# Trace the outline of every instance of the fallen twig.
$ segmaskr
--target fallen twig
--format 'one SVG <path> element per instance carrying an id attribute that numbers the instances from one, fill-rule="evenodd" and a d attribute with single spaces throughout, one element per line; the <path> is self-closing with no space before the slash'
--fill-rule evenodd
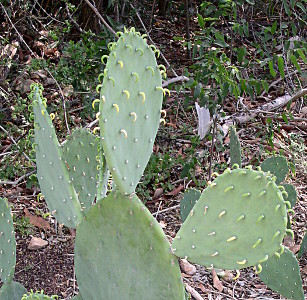
<path id="1" fill-rule="evenodd" d="M 186 291 L 190 293 L 192 297 L 196 300 L 205 300 L 202 297 L 196 290 L 186 283 L 185 284 Z"/>
<path id="2" fill-rule="evenodd" d="M 25 178 L 30 176 L 36 172 L 36 170 L 34 170 L 22 176 L 16 180 L 14 181 L 1 181 L 0 179 L 0 185 L 14 185 L 12 186 L 16 185 Z"/>
<path id="3" fill-rule="evenodd" d="M 175 83 L 181 81 L 188 81 L 189 79 L 188 77 L 184 76 L 178 76 L 173 78 L 172 78 L 166 81 L 164 81 L 163 80 L 162 87 L 165 87 L 169 85 L 170 84 Z"/>
<path id="4" fill-rule="evenodd" d="M 240 124 L 245 123 L 251 120 L 256 117 L 259 113 L 263 113 L 263 111 L 268 112 L 272 111 L 284 106 L 289 102 L 291 101 L 295 101 L 301 97 L 307 94 L 307 88 L 299 91 L 295 94 L 293 96 L 287 95 L 285 95 L 276 99 L 269 103 L 267 103 L 259 107 L 258 109 L 250 110 L 249 113 L 239 116 L 235 117 L 235 121 Z"/>

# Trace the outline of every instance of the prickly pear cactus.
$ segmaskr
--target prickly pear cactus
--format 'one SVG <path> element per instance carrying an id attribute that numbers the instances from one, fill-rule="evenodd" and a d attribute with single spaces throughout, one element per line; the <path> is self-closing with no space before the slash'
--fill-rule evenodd
<path id="1" fill-rule="evenodd" d="M 270 172 L 276 176 L 276 183 L 278 184 L 282 182 L 285 178 L 289 170 L 287 161 L 285 157 L 281 156 L 273 156 L 264 160 L 261 165 L 261 169 L 265 172 Z"/>
<path id="2" fill-rule="evenodd" d="M 298 263 L 294 255 L 289 249 L 285 247 L 284 252 L 279 256 L 274 255 L 268 260 L 262 264 L 262 271 L 259 275 L 261 279 L 269 288 L 283 296 L 288 299 L 299 300 L 304 300 L 304 295 L 302 283 L 302 280 L 300 276 L 300 271 Z"/>
<path id="3" fill-rule="evenodd" d="M 197 201 L 200 197 L 201 193 L 200 191 L 193 189 L 191 189 L 186 192 L 185 193 L 183 198 L 180 202 L 180 214 L 182 222 L 184 222 L 187 217 Z"/>
<path id="4" fill-rule="evenodd" d="M 117 192 L 112 192 L 105 198 L 89 209 L 84 220 L 79 225 L 77 229 L 75 247 L 75 269 L 80 291 L 83 298 L 89 300 L 112 299 L 120 300 L 139 299 L 155 299 L 184 300 L 184 290 L 177 258 L 172 254 L 169 243 L 159 224 L 136 196 L 124 196 Z"/>
<path id="5" fill-rule="evenodd" d="M 241 166 L 241 147 L 239 139 L 234 126 L 231 126 L 230 129 L 229 133 L 230 141 L 230 154 L 231 166 L 235 164 L 238 164 L 240 168 Z"/>
<path id="6" fill-rule="evenodd" d="M 26 295 L 25 295 L 20 299 L 23 300 L 51 300 L 58 299 L 60 298 L 56 295 L 52 295 L 51 297 L 44 295 L 43 291 L 39 292 L 34 292 L 32 291 Z"/>
<path id="7" fill-rule="evenodd" d="M 3 283 L 6 284 L 10 283 L 13 280 L 14 270 L 16 262 L 16 246 L 15 235 L 11 213 L 10 209 L 6 200 L 0 197 L 0 277 Z"/>
<path id="8" fill-rule="evenodd" d="M 34 127 L 35 137 L 35 142 L 34 146 L 36 151 L 37 175 L 41 190 L 44 195 L 49 208 L 49 209 L 59 222 L 70 228 L 75 228 L 82 218 L 83 214 L 82 209 L 72 182 L 69 177 L 66 165 L 62 158 L 62 152 L 59 145 L 51 119 L 46 109 L 46 103 L 43 99 L 42 94 L 42 88 L 37 85 L 32 85 L 32 92 L 29 97 L 33 99 L 32 104 L 35 117 Z"/>
<path id="9" fill-rule="evenodd" d="M 63 147 L 63 154 L 62 158 L 67 165 L 69 176 L 78 195 L 79 200 L 83 209 L 86 210 L 90 207 L 95 199 L 98 181 L 98 168 L 97 170 L 98 163 L 96 158 L 98 151 L 99 142 L 93 134 L 87 130 L 83 129 L 76 129 L 67 139 Z"/>
<path id="10" fill-rule="evenodd" d="M 212 266 L 224 269 L 239 269 L 260 264 L 282 248 L 281 244 L 287 229 L 287 209 L 280 190 L 270 176 L 259 170 L 255 171 L 250 168 L 242 169 L 226 170 L 222 175 L 217 177 L 204 191 L 182 226 L 173 242 L 172 247 L 175 255 L 183 258 L 185 257 L 192 262 L 207 266 Z"/>
<path id="11" fill-rule="evenodd" d="M 13 281 L 12 282 L 8 284 L 4 284 L 0 290 L 0 299 L 3 300 L 20 300 L 23 296 L 23 295 L 27 293 L 26 288 L 25 290 L 24 286 L 17 282 Z"/>
<path id="12" fill-rule="evenodd" d="M 115 183 L 118 189 L 124 194 L 128 194 L 133 192 L 143 173 L 152 152 L 153 145 L 160 121 L 163 96 L 165 92 L 161 86 L 162 82 L 161 71 L 163 74 L 165 67 L 161 70 L 156 61 L 155 54 L 158 51 L 152 46 L 148 46 L 145 39 L 137 32 L 133 28 L 130 31 L 126 30 L 121 35 L 117 42 L 110 45 L 111 52 L 106 63 L 100 95 L 100 115 L 99 117 L 102 142 L 106 160 Z"/>

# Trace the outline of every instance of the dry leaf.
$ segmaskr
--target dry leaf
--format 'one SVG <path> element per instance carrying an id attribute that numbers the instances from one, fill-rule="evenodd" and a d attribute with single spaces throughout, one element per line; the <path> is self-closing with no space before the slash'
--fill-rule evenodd
<path id="1" fill-rule="evenodd" d="M 220 292 L 222 292 L 224 288 L 216 273 L 216 272 L 213 268 L 212 270 L 213 282 L 213 286 Z"/>
<path id="2" fill-rule="evenodd" d="M 174 189 L 166 195 L 170 196 L 177 196 L 179 193 L 184 187 L 185 186 L 181 185 L 180 186 Z"/>
<path id="3" fill-rule="evenodd" d="M 33 215 L 25 208 L 24 210 L 25 216 L 29 219 L 29 223 L 35 226 L 36 227 L 43 229 L 48 230 L 50 229 L 50 225 L 49 222 L 48 222 L 41 217 Z"/>
<path id="4" fill-rule="evenodd" d="M 157 188 L 155 191 L 155 192 L 152 198 L 154 200 L 159 198 L 163 193 L 163 188 Z"/>
<path id="5" fill-rule="evenodd" d="M 189 275 L 194 275 L 196 272 L 196 267 L 188 262 L 186 259 L 181 259 L 179 262 L 181 267 L 184 272 L 185 273 Z"/>

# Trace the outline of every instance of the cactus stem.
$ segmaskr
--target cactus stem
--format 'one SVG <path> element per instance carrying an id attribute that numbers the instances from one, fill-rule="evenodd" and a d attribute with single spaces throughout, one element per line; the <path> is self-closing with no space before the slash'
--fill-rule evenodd
<path id="1" fill-rule="evenodd" d="M 135 112 L 131 112 L 129 115 L 134 117 L 133 123 L 134 122 L 137 120 L 137 116 Z"/>
<path id="2" fill-rule="evenodd" d="M 258 262 L 261 263 L 262 263 L 268 260 L 269 256 L 268 255 L 264 255 L 266 256 Z"/>
<path id="3" fill-rule="evenodd" d="M 127 134 L 126 130 L 122 129 L 121 128 L 120 133 L 124 134 L 124 136 L 127 140 Z"/>
<path id="4" fill-rule="evenodd" d="M 226 212 L 225 210 L 223 211 L 219 214 L 219 218 L 220 218 L 227 213 Z"/>
<path id="5" fill-rule="evenodd" d="M 152 72 L 152 76 L 154 76 L 154 70 L 151 66 L 147 66 L 146 69 L 146 70 L 150 70 Z M 165 93 L 164 92 L 164 94 L 165 94 Z"/>
<path id="6" fill-rule="evenodd" d="M 245 259 L 242 261 L 237 261 L 237 264 L 242 265 L 246 264 L 247 260 Z"/>
<path id="7" fill-rule="evenodd" d="M 280 231 L 278 231 L 273 235 L 272 240 L 273 241 L 280 233 Z"/>
<path id="8" fill-rule="evenodd" d="M 259 238 L 256 242 L 252 247 L 253 248 L 257 247 L 262 241 L 263 240 Z"/>
<path id="9" fill-rule="evenodd" d="M 101 61 L 104 65 L 105 64 L 104 59 L 107 58 L 108 60 L 109 56 L 108 55 L 104 55 L 101 57 Z"/>
<path id="10" fill-rule="evenodd" d="M 117 113 L 119 113 L 119 106 L 116 104 L 114 104 L 111 106 L 115 108 Z"/>
<path id="11" fill-rule="evenodd" d="M 231 190 L 234 189 L 234 186 L 230 186 L 228 187 L 224 190 L 225 194 L 226 192 Z"/>
<path id="12" fill-rule="evenodd" d="M 134 72 L 132 72 L 131 75 L 132 76 L 136 77 L 135 78 L 135 82 L 138 82 L 139 78 L 138 73 Z"/>
<path id="13" fill-rule="evenodd" d="M 243 214 L 237 218 L 236 222 L 238 222 L 244 219 L 245 217 Z"/>
<path id="14" fill-rule="evenodd" d="M 235 240 L 238 238 L 235 236 L 233 236 L 229 238 L 228 237 L 227 242 L 230 242 Z"/>
<path id="15" fill-rule="evenodd" d="M 265 216 L 264 215 L 260 215 L 257 220 L 256 223 L 260 222 L 261 220 L 265 218 Z"/>
<path id="16" fill-rule="evenodd" d="M 122 93 L 126 95 L 127 99 L 128 101 L 130 97 L 130 94 L 128 90 L 122 90 Z"/>
<path id="17" fill-rule="evenodd" d="M 213 257 L 214 257 L 220 254 L 219 253 L 219 252 L 216 251 L 216 252 L 210 255 Z"/>
<path id="18" fill-rule="evenodd" d="M 131 54 L 132 48 L 132 46 L 130 45 L 125 45 L 125 48 L 128 48 Z"/>
<path id="19" fill-rule="evenodd" d="M 257 274 L 261 273 L 262 269 L 261 263 L 260 265 L 259 263 L 257 267 L 259 268 L 255 270 L 255 274 Z"/>
<path id="20" fill-rule="evenodd" d="M 99 99 L 95 99 L 92 103 L 92 108 L 95 109 L 95 104 L 100 102 L 100 100 Z"/>
<path id="21" fill-rule="evenodd" d="M 266 194 L 266 191 L 263 191 L 257 196 L 260 197 Z"/>
<path id="22" fill-rule="evenodd" d="M 117 64 L 119 64 L 121 69 L 122 69 L 124 65 L 123 62 L 124 61 L 119 61 L 118 59 Z"/>

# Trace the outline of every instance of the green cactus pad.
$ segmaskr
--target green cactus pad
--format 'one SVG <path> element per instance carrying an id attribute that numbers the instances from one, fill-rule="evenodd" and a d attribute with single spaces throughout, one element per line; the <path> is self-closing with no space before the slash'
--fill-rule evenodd
<path id="1" fill-rule="evenodd" d="M 299 259 L 306 251 L 307 253 L 307 236 L 306 231 L 300 247 L 300 251 L 299 251 L 298 255 Z"/>
<path id="2" fill-rule="evenodd" d="M 104 198 L 106 196 L 108 189 L 108 182 L 110 173 L 108 168 L 104 154 L 102 150 L 102 144 L 100 139 L 99 161 L 99 178 L 97 188 L 97 200 Z"/>
<path id="3" fill-rule="evenodd" d="M 289 170 L 286 158 L 282 156 L 275 156 L 267 158 L 263 161 L 261 165 L 261 169 L 265 172 L 270 172 L 276 176 L 276 183 L 278 184 L 285 180 L 285 178 Z"/>
<path id="4" fill-rule="evenodd" d="M 284 253 L 280 255 L 280 257 L 273 256 L 268 260 L 262 264 L 262 270 L 259 275 L 261 279 L 269 288 L 287 298 L 287 299 L 300 300 L 304 300 L 304 293 L 303 291 L 302 280 L 300 276 L 300 271 L 298 263 L 295 257 L 291 251 L 287 248 L 284 248 Z"/>
<path id="5" fill-rule="evenodd" d="M 53 295 L 50 297 L 46 295 L 44 295 L 43 291 L 39 292 L 34 292 L 32 291 L 26 295 L 25 295 L 20 299 L 23 300 L 54 300 L 56 299 L 59 300 L 61 299 L 56 295 Z"/>
<path id="6" fill-rule="evenodd" d="M 46 201 L 49 209 L 59 222 L 70 228 L 75 228 L 82 218 L 82 210 L 75 190 L 71 181 L 70 181 L 66 165 L 62 159 L 62 154 L 56 135 L 51 119 L 42 100 L 41 91 L 38 86 L 34 86 L 34 90 L 32 91 L 33 103 L 33 108 L 35 116 L 34 130 L 35 132 L 35 142 L 37 170 L 37 176 L 42 192 L 45 196 Z"/>
<path id="7" fill-rule="evenodd" d="M 240 168 L 242 164 L 241 161 L 241 147 L 239 139 L 234 126 L 230 126 L 229 136 L 230 138 L 230 156 L 231 166 L 233 166 L 234 164 L 238 164 Z"/>
<path id="8" fill-rule="evenodd" d="M 151 155 L 155 138 L 160 121 L 163 96 L 162 82 L 162 78 L 159 67 L 157 64 L 154 51 L 147 44 L 145 40 L 133 31 L 125 31 L 113 46 L 107 62 L 101 90 L 100 103 L 100 124 L 103 147 L 107 163 L 117 188 L 124 194 L 128 194 L 133 192 L 143 173 Z"/>
<path id="9" fill-rule="evenodd" d="M 96 157 L 98 154 L 98 150 L 99 142 L 93 134 L 87 130 L 83 129 L 76 129 L 67 139 L 67 140 L 63 146 L 63 154 L 62 158 L 67 165 L 69 176 L 78 195 L 79 200 L 83 208 L 86 210 L 90 207 L 95 199 L 96 194 L 98 174 Z"/>
<path id="10" fill-rule="evenodd" d="M 212 266 L 224 269 L 239 269 L 258 264 L 274 254 L 279 249 L 286 231 L 287 221 L 287 210 L 281 192 L 270 176 L 260 171 L 248 169 L 227 170 L 219 176 L 205 189 L 186 220 L 183 224 L 172 244 L 174 254 L 182 258 L 186 257 L 192 262 L 206 266 Z"/>
<path id="11" fill-rule="evenodd" d="M 172 254 L 169 243 L 160 225 L 136 196 L 124 196 L 119 193 L 112 192 L 89 210 L 77 229 L 75 245 L 75 269 L 80 291 L 84 299 L 90 300 L 111 299 L 121 300 L 150 299 L 169 299 L 180 300 L 184 299 L 184 290 L 177 258 Z"/>
<path id="12" fill-rule="evenodd" d="M 16 262 L 16 247 L 15 234 L 13 225 L 13 221 L 11 215 L 11 211 L 6 200 L 0 197 L 0 277 L 3 283 L 9 283 L 13 280 L 14 270 Z"/>
<path id="13" fill-rule="evenodd" d="M 287 191 L 288 196 L 285 200 L 290 202 L 291 204 L 292 209 L 295 205 L 297 201 L 297 193 L 294 186 L 291 184 L 282 184 L 282 185 L 285 189 L 286 193 Z"/>
<path id="14" fill-rule="evenodd" d="M 187 217 L 197 201 L 200 197 L 201 193 L 200 191 L 193 189 L 191 189 L 186 192 L 185 193 L 183 198 L 180 202 L 180 214 L 182 222 L 184 222 Z"/>
<path id="15" fill-rule="evenodd" d="M 8 284 L 4 284 L 0 290 L 0 299 L 3 300 L 20 300 L 23 296 L 23 295 L 27 293 L 27 292 L 24 286 L 18 282 L 12 281 L 12 282 Z"/>

